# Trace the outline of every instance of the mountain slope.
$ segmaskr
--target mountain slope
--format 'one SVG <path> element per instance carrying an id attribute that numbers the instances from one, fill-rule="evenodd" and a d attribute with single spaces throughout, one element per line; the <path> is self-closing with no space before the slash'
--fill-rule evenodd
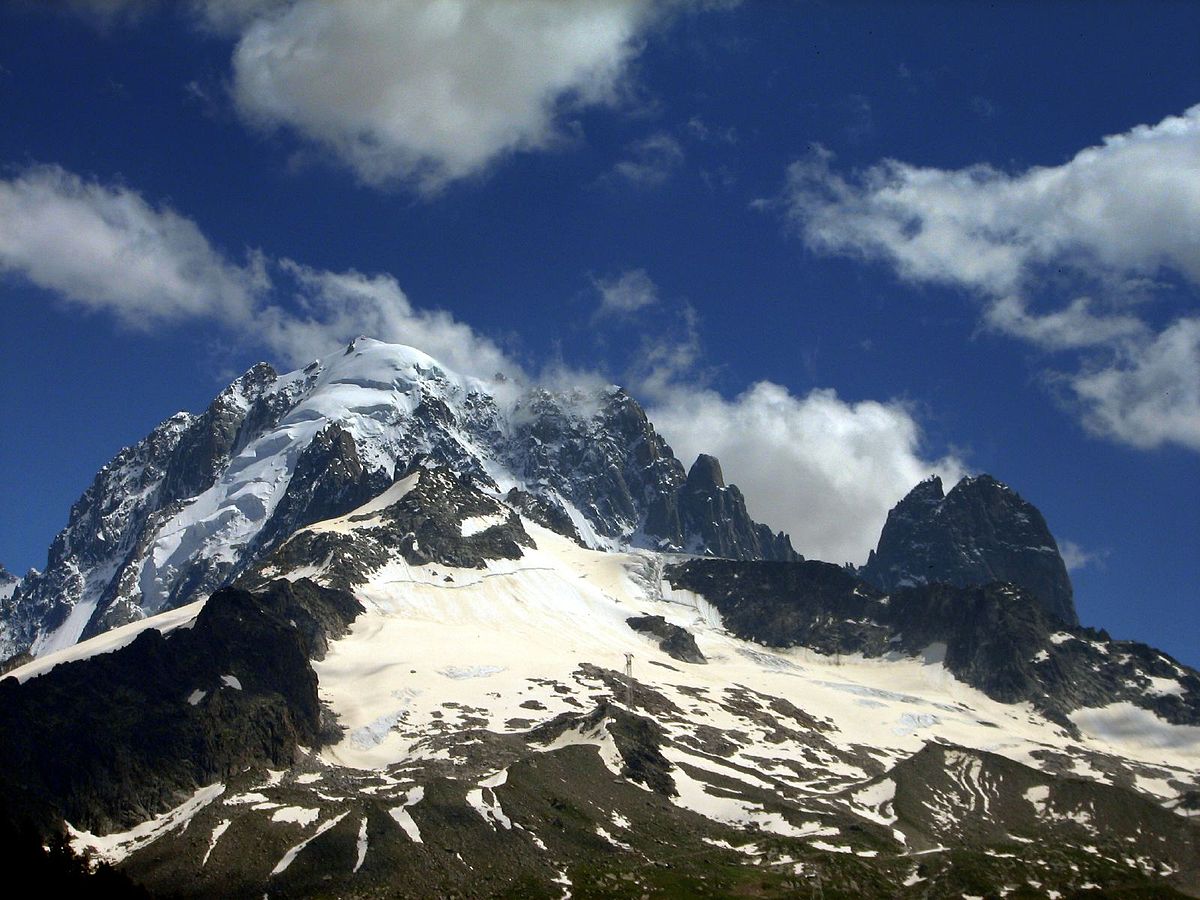
<path id="1" fill-rule="evenodd" d="M 541 509 L 540 519 L 594 547 L 643 546 L 749 558 L 796 559 L 787 538 L 751 521 L 737 488 L 689 478 L 636 402 L 618 387 L 558 392 L 460 377 L 416 349 L 361 339 L 339 352 L 282 377 L 261 363 L 234 382 L 199 417 L 180 412 L 108 464 L 73 508 L 68 525 L 51 546 L 47 567 L 0 601 L 0 659 L 27 649 L 38 655 L 165 609 L 185 605 L 228 583 L 301 526 L 347 512 L 387 487 L 399 472 L 423 458 L 468 475 L 523 510 Z"/>
<path id="2" fill-rule="evenodd" d="M 937 646 L 868 656 L 791 647 L 785 621 L 845 622 L 847 635 L 895 603 L 838 568 L 821 564 L 692 561 L 648 551 L 596 552 L 510 512 L 472 477 L 433 464 L 412 469 L 379 496 L 346 514 L 306 525 L 202 609 L 213 621 L 268 621 L 281 642 L 290 628 L 308 670 L 286 680 L 302 690 L 272 690 L 259 669 L 277 653 L 186 652 L 214 632 L 198 618 L 157 637 L 141 622 L 142 637 L 114 650 L 110 635 L 38 659 L 0 684 L 0 708 L 33 710 L 40 692 L 58 692 L 65 716 L 78 702 L 101 722 L 116 701 L 72 686 L 142 672 L 146 647 L 162 647 L 161 658 L 196 660 L 153 681 L 159 707 L 184 720 L 236 711 L 253 732 L 282 713 L 312 723 L 312 685 L 330 726 L 306 726 L 254 764 L 234 745 L 213 744 L 212 765 L 181 779 L 173 756 L 114 791 L 88 790 L 98 772 L 62 760 L 75 805 L 64 803 L 75 846 L 113 862 L 149 887 L 192 895 L 508 896 L 733 894 L 823 890 L 866 896 L 958 896 L 995 890 L 1081 891 L 1087 885 L 1157 892 L 1196 887 L 1195 826 L 1170 808 L 1199 783 L 1200 727 L 1172 723 L 1126 699 L 1072 709 L 1064 725 L 1025 703 L 1002 702 L 958 679 Z M 628 621 L 650 615 L 691 634 L 705 664 L 683 662 Z M 338 588 L 323 642 L 287 597 L 319 595 L 312 583 Z M 55 772 L 54 739 L 33 729 L 21 745 Z M 1175 689 L 1191 709 L 1200 704 L 1195 673 L 1180 667 Z M 787 595 L 755 601 L 757 583 L 790 585 Z M 732 601 L 750 599 L 761 612 L 745 620 Z M 6 734 L 27 735 L 18 718 L 5 721 Z M 778 620 L 779 609 L 801 609 L 802 617 Z M 1167 692 L 1162 681 L 1146 683 L 1143 693 Z M 930 596 L 949 601 L 953 588 L 940 586 Z M 622 674 L 627 652 L 633 654 L 633 679 Z"/>

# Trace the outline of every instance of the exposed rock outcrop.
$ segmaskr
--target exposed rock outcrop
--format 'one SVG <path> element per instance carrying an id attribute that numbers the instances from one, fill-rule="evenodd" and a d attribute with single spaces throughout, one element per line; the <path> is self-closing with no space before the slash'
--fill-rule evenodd
<path id="1" fill-rule="evenodd" d="M 304 581 L 276 581 L 259 595 L 231 588 L 213 594 L 191 627 L 164 634 L 149 628 L 125 648 L 58 666 L 21 684 L 11 677 L 0 680 L 0 806 L 0 814 L 10 822 L 32 821 L 49 830 L 65 819 L 77 827 L 100 833 L 132 825 L 178 804 L 182 796 L 253 765 L 290 766 L 299 747 L 322 744 L 324 729 L 311 660 L 323 657 L 329 640 L 342 635 L 362 608 L 352 596 Z"/>
<path id="2" fill-rule="evenodd" d="M 946 496 L 940 478 L 934 477 L 918 485 L 890 511 L 877 548 L 859 571 L 863 578 L 884 591 L 937 582 L 963 587 L 1001 581 L 1019 585 L 1037 598 L 1048 612 L 1069 625 L 1078 625 L 1071 583 L 1057 545 L 1040 511 L 1010 488 L 988 475 L 962 479 Z"/>
<path id="3" fill-rule="evenodd" d="M 1068 714 L 1075 709 L 1127 702 L 1151 711 L 1168 722 L 1183 725 L 1200 724 L 1200 673 L 1145 645 L 1130 641 L 1114 641 L 1104 632 L 1067 625 L 1047 612 L 1038 597 L 1018 586 L 999 582 L 963 588 L 939 582 L 899 589 L 886 595 L 843 568 L 820 562 L 785 563 L 718 560 L 695 560 L 667 568 L 665 575 L 672 585 L 701 594 L 720 611 L 725 626 L 738 636 L 776 647 L 806 646 L 828 655 L 841 654 L 927 656 L 967 683 L 1003 703 L 1032 702 L 1046 715 L 1070 728 Z"/>
<path id="4" fill-rule="evenodd" d="M 626 623 L 635 631 L 659 638 L 659 648 L 679 661 L 695 664 L 703 664 L 707 661 L 697 645 L 694 636 L 686 629 L 667 622 L 663 616 L 642 616 L 627 618 Z"/>

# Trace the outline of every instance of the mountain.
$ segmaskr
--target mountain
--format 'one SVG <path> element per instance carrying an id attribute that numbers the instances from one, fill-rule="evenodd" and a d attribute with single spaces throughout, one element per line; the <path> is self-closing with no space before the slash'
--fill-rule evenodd
<path id="1" fill-rule="evenodd" d="M 10 597 L 15 591 L 19 583 L 19 579 L 14 576 L 0 563 L 0 600 Z"/>
<path id="2" fill-rule="evenodd" d="M 686 473 L 634 402 L 618 388 L 556 392 L 462 379 L 410 349 L 363 341 L 298 373 L 278 377 L 258 368 L 217 399 L 213 416 L 177 418 L 104 470 L 56 545 L 88 584 L 145 585 L 115 598 L 125 612 L 77 643 L 55 630 L 0 681 L 0 835 L 33 834 L 23 847 L 64 847 L 155 894 L 178 897 L 971 896 L 1200 895 L 1200 859 L 1189 809 L 1200 796 L 1200 673 L 1154 649 L 1063 621 L 1027 584 L 996 581 L 960 586 L 936 578 L 884 591 L 845 567 L 799 558 L 780 537 L 753 523 L 714 459 L 701 456 Z M 134 574 L 97 568 L 103 544 Z"/>
<path id="3" fill-rule="evenodd" d="M 913 589 L 912 599 L 882 595 L 840 567 L 820 563 L 691 559 L 642 550 L 597 552 L 513 513 L 471 479 L 445 466 L 414 466 L 380 495 L 351 512 L 305 526 L 267 555 L 233 588 L 39 658 L 0 683 L 0 814 L 65 828 L 72 845 L 154 891 L 185 896 L 671 896 L 812 893 L 886 897 L 1085 890 L 1086 885 L 1158 896 L 1199 888 L 1193 824 L 1173 807 L 1199 787 L 1197 729 L 1165 718 L 1142 697 L 1174 697 L 1183 721 L 1200 711 L 1198 674 L 1165 656 L 1077 631 L 1043 635 L 1051 668 L 1111 655 L 1141 680 L 1118 697 L 1079 696 L 1050 716 L 1035 705 L 972 686 L 972 668 L 986 667 L 1005 640 L 1051 621 L 1031 599 L 992 628 L 937 624 L 932 606 L 970 604 L 973 590 L 940 585 Z M 1004 598 L 987 591 L 959 616 L 965 623 Z M 842 641 L 859 634 L 869 652 L 842 655 L 823 642 Z M 698 655 L 678 652 L 685 633 Z"/>
<path id="4" fill-rule="evenodd" d="M 185 605 L 222 587 L 303 525 L 352 510 L 390 485 L 397 473 L 419 458 L 442 464 L 503 495 L 525 514 L 594 548 L 633 546 L 744 558 L 798 559 L 787 538 L 751 520 L 740 492 L 724 484 L 716 461 L 699 460 L 689 476 L 633 398 L 616 386 L 560 391 L 461 377 L 418 350 L 361 338 L 340 352 L 282 376 L 265 364 L 256 365 L 219 394 L 200 416 L 179 412 L 105 466 L 71 511 L 68 523 L 49 549 L 47 567 L 0 604 L 0 659 L 28 649 L 38 656 L 154 613 Z"/>
<path id="5" fill-rule="evenodd" d="M 940 478 L 933 477 L 917 486 L 890 511 L 876 548 L 860 571 L 862 577 L 883 591 L 936 582 L 965 586 L 1004 582 L 1020 585 L 1038 599 L 1047 612 L 1069 625 L 1078 625 L 1071 583 L 1057 545 L 1041 513 L 1009 487 L 986 474 L 963 479 L 946 495 Z"/>

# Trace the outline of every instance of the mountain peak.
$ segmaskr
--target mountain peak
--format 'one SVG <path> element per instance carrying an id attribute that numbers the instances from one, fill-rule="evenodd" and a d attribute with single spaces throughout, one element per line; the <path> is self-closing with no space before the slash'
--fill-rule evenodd
<path id="1" fill-rule="evenodd" d="M 721 489 L 726 487 L 720 462 L 716 457 L 701 453 L 697 458 L 690 469 L 687 476 L 687 485 L 690 490 L 714 490 Z"/>
<path id="2" fill-rule="evenodd" d="M 751 520 L 739 491 L 726 485 L 716 458 L 701 456 L 688 475 L 634 398 L 615 386 L 552 390 L 462 376 L 420 349 L 363 337 L 284 376 L 265 363 L 254 366 L 219 393 L 202 415 L 176 415 L 107 465 L 77 504 L 66 529 L 56 538 L 45 574 L 26 579 L 0 616 L 0 657 L 27 649 L 45 653 L 165 609 L 184 605 L 230 583 L 299 529 L 320 518 L 343 514 L 381 492 L 417 458 L 472 480 L 498 499 L 513 496 L 513 507 L 598 550 L 635 546 L 741 558 L 795 558 L 786 538 Z"/>
<path id="3" fill-rule="evenodd" d="M 918 484 L 889 514 L 877 547 L 860 571 L 864 578 L 884 590 L 940 582 L 963 587 L 1001 581 L 1023 586 L 1043 604 L 1046 610 L 1071 626 L 1078 623 L 1070 580 L 1056 543 L 1039 510 L 1006 485 L 987 473 L 965 478 L 943 497 L 941 480 L 935 477 Z"/>

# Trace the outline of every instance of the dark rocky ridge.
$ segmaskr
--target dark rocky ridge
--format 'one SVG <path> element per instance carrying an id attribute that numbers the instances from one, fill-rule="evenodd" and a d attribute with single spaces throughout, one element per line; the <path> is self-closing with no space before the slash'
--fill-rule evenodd
<path id="1" fill-rule="evenodd" d="M 175 806 L 198 788 L 257 765 L 290 766 L 299 746 L 319 746 L 327 735 L 310 660 L 323 657 L 329 640 L 341 636 L 362 608 L 352 596 L 302 581 L 276 581 L 259 595 L 228 587 L 212 595 L 190 629 L 179 629 L 166 636 L 149 628 L 125 648 L 59 666 L 22 684 L 8 677 L 0 685 L 0 817 L 15 826 L 30 821 L 46 834 L 60 827 L 64 819 L 78 828 L 99 833 L 128 827 Z M 230 686 L 222 676 L 234 676 L 241 688 Z M 195 703 L 188 702 L 194 691 L 205 692 Z"/>
<path id="2" fill-rule="evenodd" d="M 1056 543 L 1041 513 L 1013 490 L 987 475 L 963 479 L 945 496 L 940 478 L 934 477 L 920 484 L 892 509 L 883 528 L 878 545 L 858 574 L 883 591 L 941 581 L 961 587 L 1001 581 L 1020 585 L 1040 600 L 1048 612 L 1070 625 L 1078 625 L 1071 583 Z"/>
<path id="3" fill-rule="evenodd" d="M 349 524 L 358 526 L 351 532 L 336 530 L 301 530 L 239 580 L 245 586 L 258 586 L 281 572 L 288 572 L 325 560 L 324 581 L 346 591 L 368 580 L 371 574 L 390 561 L 401 558 L 413 566 L 433 562 L 456 568 L 482 568 L 488 559 L 518 559 L 533 542 L 513 511 L 482 490 L 471 476 L 459 474 L 443 466 L 427 468 L 428 460 L 411 465 L 398 480 L 417 474 L 417 482 L 407 494 L 378 513 L 350 518 Z M 469 536 L 462 533 L 462 523 L 471 517 L 492 516 L 503 520 Z"/>
<path id="4" fill-rule="evenodd" d="M 715 560 L 694 560 L 667 568 L 665 575 L 672 585 L 701 594 L 721 612 L 725 626 L 737 636 L 778 647 L 806 646 L 828 655 L 860 653 L 868 657 L 923 654 L 933 645 L 945 645 L 944 665 L 958 678 L 1003 703 L 1030 701 L 1052 719 L 1073 729 L 1066 715 L 1077 708 L 1127 701 L 1178 725 L 1200 725 L 1200 673 L 1137 641 L 1114 641 L 1104 632 L 1066 625 L 1050 614 L 1031 593 L 1015 585 L 999 583 L 962 588 L 940 583 L 901 589 L 886 595 L 839 566 L 818 562 L 787 563 Z M 1179 694 L 1154 693 L 1151 678 L 1178 680 Z"/>
<path id="5" fill-rule="evenodd" d="M 686 629 L 667 622 L 663 616 L 642 616 L 627 618 L 626 623 L 635 631 L 660 638 L 659 648 L 679 661 L 695 664 L 705 664 L 707 660 L 697 646 L 694 636 Z"/>
<path id="6" fill-rule="evenodd" d="M 581 510 L 600 536 L 618 539 L 639 530 L 656 549 L 745 558 L 799 559 L 787 537 L 751 520 L 743 499 L 736 487 L 725 487 L 716 459 L 702 456 L 689 476 L 639 404 L 625 391 L 616 387 L 603 395 L 593 417 L 586 418 L 573 414 L 572 405 L 580 397 L 535 390 L 520 417 L 532 420 L 514 429 L 514 470 L 543 496 L 561 496 Z"/>
<path id="7" fill-rule="evenodd" d="M 768 526 L 754 522 L 748 512 L 744 497 L 736 486 L 726 486 L 719 461 L 713 456 L 701 454 L 693 464 L 679 493 L 679 509 L 682 535 L 692 535 L 689 549 L 711 556 L 739 559 L 794 560 L 803 558 L 793 550 L 787 535 L 773 532 Z"/>
<path id="8" fill-rule="evenodd" d="M 243 567 L 254 559 L 269 551 L 304 526 L 346 514 L 361 506 L 387 489 L 393 481 L 389 473 L 381 469 L 367 469 L 361 461 L 357 446 L 351 434 L 334 422 L 323 428 L 300 454 L 291 479 L 272 516 L 256 537 L 253 549 L 246 555 Z"/>
<path id="9" fill-rule="evenodd" d="M 504 496 L 504 502 L 515 511 L 532 521 L 554 532 L 570 539 L 581 546 L 585 545 L 575 525 L 562 505 L 550 498 L 533 494 L 514 487 Z"/>
<path id="10" fill-rule="evenodd" d="M 912 848 L 988 846 L 1012 841 L 1012 835 L 1047 847 L 1053 835 L 1066 847 L 1094 841 L 1102 846 L 1094 855 L 1121 858 L 1141 834 L 1155 834 L 1163 856 L 1185 858 L 1194 857 L 1187 830 L 1179 827 L 1178 817 L 1154 802 L 1129 790 L 1077 778 L 1056 778 L 994 753 L 941 743 L 928 743 L 922 750 L 897 764 L 886 776 L 897 785 L 891 807 Z M 1044 794 L 1044 800 L 1029 800 L 1030 789 Z M 967 815 L 947 816 L 948 810 L 969 811 Z"/>

